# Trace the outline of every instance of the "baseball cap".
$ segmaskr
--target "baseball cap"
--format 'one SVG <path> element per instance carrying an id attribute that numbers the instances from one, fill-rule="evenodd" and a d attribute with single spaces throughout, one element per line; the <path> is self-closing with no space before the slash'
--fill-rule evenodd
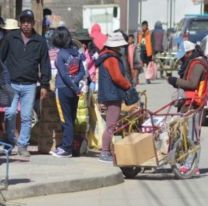
<path id="1" fill-rule="evenodd" d="M 25 11 L 24 9 L 20 15 L 20 18 L 19 16 L 20 21 L 24 19 L 22 18 L 27 18 L 25 17 L 32 19 L 30 20 L 34 20 L 34 14 L 32 10 L 26 9 Z"/>
<path id="2" fill-rule="evenodd" d="M 179 59 L 183 58 L 186 53 L 190 51 L 194 50 L 196 45 L 192 42 L 185 40 L 186 41 L 182 41 L 179 46 L 179 49 L 176 55 L 176 58 Z"/>

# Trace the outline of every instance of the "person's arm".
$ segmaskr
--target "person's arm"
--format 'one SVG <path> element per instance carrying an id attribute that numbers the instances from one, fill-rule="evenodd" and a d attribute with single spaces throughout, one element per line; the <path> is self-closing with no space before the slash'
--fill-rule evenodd
<path id="1" fill-rule="evenodd" d="M 106 68 L 109 73 L 111 77 L 113 82 L 121 88 L 125 90 L 128 90 L 131 86 L 131 84 L 129 82 L 124 76 L 121 72 L 120 67 L 118 60 L 114 57 L 109 57 L 104 63 L 104 67 Z"/>
<path id="2" fill-rule="evenodd" d="M 7 57 L 9 49 L 9 35 L 6 35 L 2 42 L 2 44 L 0 48 L 0 58 L 2 61 L 4 63 Z"/>
<path id="3" fill-rule="evenodd" d="M 80 68 L 78 74 L 75 76 L 74 81 L 77 85 L 81 79 L 82 80 L 85 74 L 85 71 L 83 63 L 80 59 Z"/>
<path id="4" fill-rule="evenodd" d="M 180 88 L 186 90 L 193 90 L 197 89 L 197 87 L 201 78 L 202 74 L 203 74 L 204 70 L 203 66 L 200 64 L 196 64 L 193 69 L 189 79 L 187 79 L 187 80 L 174 77 L 170 77 L 169 76 L 168 81 L 173 87 L 177 88 Z"/>
<path id="5" fill-rule="evenodd" d="M 41 55 L 40 58 L 40 80 L 41 88 L 47 88 L 45 89 L 49 88 L 49 82 L 51 78 L 51 69 L 50 60 L 49 58 L 47 45 L 45 41 L 46 40 L 42 41 L 41 53 L 39 54 Z"/>
<path id="6" fill-rule="evenodd" d="M 181 88 L 185 90 L 193 90 L 197 89 L 199 82 L 204 71 L 204 67 L 200 64 L 196 64 L 193 69 L 189 79 L 187 80 L 181 79 L 177 79 L 176 86 Z"/>
<path id="7" fill-rule="evenodd" d="M 67 70 L 66 69 L 65 61 L 61 54 L 61 52 L 59 52 L 57 56 L 56 62 L 56 66 L 58 70 L 58 72 L 61 77 L 61 78 L 66 86 L 70 88 L 77 94 L 81 93 L 79 88 L 76 84 L 70 77 Z"/>

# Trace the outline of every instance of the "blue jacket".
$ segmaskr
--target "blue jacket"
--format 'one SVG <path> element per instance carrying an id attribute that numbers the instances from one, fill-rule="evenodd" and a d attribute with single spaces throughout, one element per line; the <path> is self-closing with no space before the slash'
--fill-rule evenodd
<path id="1" fill-rule="evenodd" d="M 98 89 L 99 87 L 98 94 L 98 102 L 103 103 L 114 101 L 123 101 L 125 96 L 125 91 L 121 88 L 115 84 L 114 84 L 110 75 L 106 69 L 105 68 L 103 63 L 108 57 L 112 57 L 112 54 L 105 54 L 103 55 L 102 55 L 96 60 L 96 64 L 99 68 L 99 84 Z M 117 56 L 122 74 L 124 74 L 125 70 L 122 62 L 119 58 L 121 57 Z"/>
<path id="2" fill-rule="evenodd" d="M 80 91 L 79 84 L 80 80 L 82 80 L 85 74 L 84 66 L 83 65 L 82 61 L 82 57 L 78 50 L 74 48 L 63 48 L 59 50 L 56 61 L 56 66 L 58 70 L 56 78 L 56 88 L 60 88 L 67 87 L 71 89 L 74 93 L 78 94 Z M 80 68 L 78 74 L 72 77 L 68 72 L 68 67 L 67 69 L 66 63 L 69 63 L 69 59 L 73 56 L 79 56 L 80 58 Z"/>

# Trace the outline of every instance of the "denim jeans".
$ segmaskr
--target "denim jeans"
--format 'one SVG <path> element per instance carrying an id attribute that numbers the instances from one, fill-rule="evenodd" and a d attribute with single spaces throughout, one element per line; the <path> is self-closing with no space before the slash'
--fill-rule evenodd
<path id="1" fill-rule="evenodd" d="M 7 137 L 9 142 L 13 144 L 15 143 L 15 138 L 16 122 L 16 118 L 18 103 L 20 103 L 21 109 L 21 128 L 19 137 L 17 143 L 18 146 L 26 147 L 29 143 L 31 132 L 31 119 L 32 111 L 34 103 L 36 91 L 36 84 L 25 85 L 21 84 L 11 84 L 15 91 L 15 94 L 11 107 L 6 108 L 5 113 L 5 122 Z"/>

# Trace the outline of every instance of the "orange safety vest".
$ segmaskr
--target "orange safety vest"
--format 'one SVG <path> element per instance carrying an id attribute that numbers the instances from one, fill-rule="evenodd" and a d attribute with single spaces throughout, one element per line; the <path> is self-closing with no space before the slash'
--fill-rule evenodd
<path id="1" fill-rule="evenodd" d="M 202 106 L 206 104 L 207 96 L 207 89 L 208 83 L 207 85 L 208 77 L 208 72 L 206 69 L 204 72 L 203 79 L 201 79 L 196 90 L 190 91 L 186 91 L 184 92 L 185 96 L 185 98 L 189 98 L 191 100 L 187 100 L 186 103 L 187 104 L 194 103 L 198 106 Z M 201 64 L 205 69 L 208 65 L 205 64 L 205 63 L 198 59 L 191 61 L 189 68 L 190 66 L 189 72 L 188 70 L 187 75 L 185 79 L 189 79 L 193 70 L 195 65 L 197 64 Z"/>
<path id="2" fill-rule="evenodd" d="M 148 57 L 152 56 L 153 52 L 151 38 L 151 33 L 148 29 L 148 31 L 146 31 L 145 35 L 146 49 L 147 55 Z M 144 32 L 140 32 L 138 35 L 138 44 L 141 44 L 143 33 Z"/>

